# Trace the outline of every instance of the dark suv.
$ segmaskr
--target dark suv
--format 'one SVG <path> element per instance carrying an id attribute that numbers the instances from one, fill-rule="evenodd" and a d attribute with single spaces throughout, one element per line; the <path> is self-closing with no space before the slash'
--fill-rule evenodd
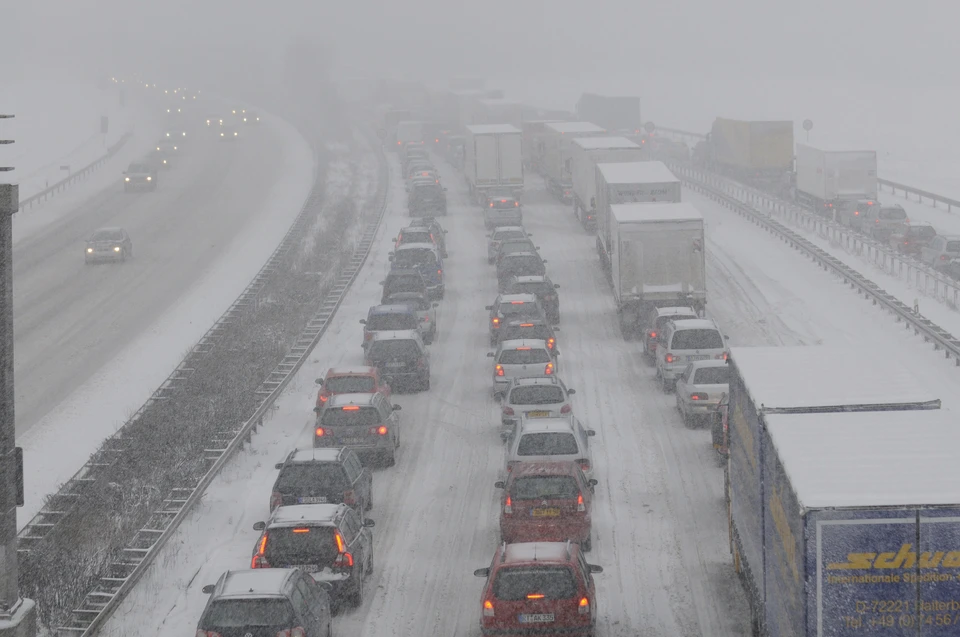
<path id="1" fill-rule="evenodd" d="M 411 216 L 430 215 L 438 215 L 445 216 L 447 212 L 447 201 L 446 188 L 437 183 L 429 182 L 416 182 L 411 185 L 408 197 L 408 211 Z"/>
<path id="2" fill-rule="evenodd" d="M 428 353 L 418 330 L 400 330 L 392 332 L 376 332 L 366 351 L 366 364 L 378 368 L 383 378 L 395 389 L 402 386 L 414 387 L 422 392 L 430 389 L 430 365 Z"/>
<path id="3" fill-rule="evenodd" d="M 293 637 L 329 637 L 331 633 L 331 607 L 330 598 L 326 591 L 328 585 L 318 585 L 313 578 L 294 568 L 278 568 L 265 570 L 226 571 L 215 585 L 205 585 L 202 590 L 210 596 L 198 622 L 196 637 L 274 637 L 279 634 Z"/>
<path id="4" fill-rule="evenodd" d="M 545 265 L 547 261 L 541 258 L 539 253 L 532 252 L 520 252 L 508 254 L 497 260 L 498 291 L 503 293 L 506 289 L 508 283 L 514 276 L 546 276 L 546 270 Z"/>
<path id="5" fill-rule="evenodd" d="M 362 465 L 356 453 L 348 448 L 301 448 L 290 452 L 285 461 L 274 465 L 280 472 L 273 486 L 270 501 L 270 511 L 282 506 L 303 504 L 344 503 L 361 512 L 369 510 L 372 506 L 372 473 Z"/>
<path id="6" fill-rule="evenodd" d="M 529 276 L 515 276 L 510 278 L 506 285 L 506 293 L 510 294 L 527 293 L 534 294 L 537 298 L 544 310 L 546 317 L 552 324 L 556 325 L 560 323 L 560 306 L 558 293 L 559 285 L 552 282 L 547 275 L 531 275 Z"/>
<path id="7" fill-rule="evenodd" d="M 314 436 L 314 447 L 349 447 L 362 456 L 376 456 L 391 467 L 395 462 L 396 450 L 400 443 L 400 430 L 399 405 L 392 405 L 382 394 L 378 393 L 354 393 L 338 394 L 330 397 L 318 414 Z"/>
<path id="8" fill-rule="evenodd" d="M 426 283 L 419 269 L 412 268 L 392 269 L 381 283 L 383 287 L 382 291 L 381 302 L 384 305 L 389 303 L 391 295 L 400 292 L 414 292 L 429 296 Z"/>
<path id="9" fill-rule="evenodd" d="M 324 582 L 330 586 L 333 605 L 338 608 L 346 600 L 356 606 L 362 605 L 364 577 L 373 571 L 373 519 L 362 520 L 356 511 L 344 504 L 311 504 L 279 507 L 267 521 L 254 523 L 253 529 L 263 532 L 254 547 L 251 569 L 294 568 L 309 574 L 316 582 Z"/>

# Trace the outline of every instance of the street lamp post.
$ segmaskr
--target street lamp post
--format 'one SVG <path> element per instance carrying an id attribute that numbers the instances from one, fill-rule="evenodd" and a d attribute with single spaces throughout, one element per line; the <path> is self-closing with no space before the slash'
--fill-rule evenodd
<path id="1" fill-rule="evenodd" d="M 32 637 L 36 635 L 36 616 L 34 602 L 20 597 L 18 579 L 16 507 L 22 502 L 22 465 L 15 444 L 13 336 L 12 243 L 12 216 L 19 210 L 19 190 L 16 184 L 0 183 L 0 637 Z M 13 167 L 0 167 L 0 173 L 12 171 Z M 0 144 L 11 144 L 13 140 L 0 140 Z M 0 120 L 14 117 L 0 114 Z"/>

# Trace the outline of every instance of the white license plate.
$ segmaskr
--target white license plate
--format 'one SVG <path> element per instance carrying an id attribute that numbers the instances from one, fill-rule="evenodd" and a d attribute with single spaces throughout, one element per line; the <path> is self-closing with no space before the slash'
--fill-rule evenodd
<path id="1" fill-rule="evenodd" d="M 710 358 L 708 355 L 695 355 L 693 356 L 689 356 L 688 355 L 687 360 L 691 361 L 695 361 L 706 360 Z"/>
<path id="2" fill-rule="evenodd" d="M 327 503 L 328 499 L 323 496 L 314 496 L 312 497 L 304 497 L 298 498 L 298 504 L 310 504 Z"/>
<path id="3" fill-rule="evenodd" d="M 367 441 L 362 438 L 343 438 L 338 441 L 342 444 L 348 445 L 355 444 L 363 444 Z"/>
<path id="4" fill-rule="evenodd" d="M 544 623 L 553 622 L 555 618 L 554 614 L 550 613 L 551 614 L 522 614 L 517 616 L 520 623 Z"/>
<path id="5" fill-rule="evenodd" d="M 318 565 L 312 564 L 307 565 L 294 565 L 291 567 L 300 570 L 307 573 L 313 573 L 319 571 Z"/>
<path id="6" fill-rule="evenodd" d="M 405 367 L 405 363 L 401 362 L 388 362 L 390 363 L 386 363 L 386 367 L 391 368 L 400 368 Z"/>

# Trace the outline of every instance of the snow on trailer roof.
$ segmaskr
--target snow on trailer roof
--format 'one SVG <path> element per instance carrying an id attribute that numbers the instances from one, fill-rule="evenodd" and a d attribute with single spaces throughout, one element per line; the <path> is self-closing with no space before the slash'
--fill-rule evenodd
<path id="1" fill-rule="evenodd" d="M 769 433 L 802 508 L 926 505 L 960 505 L 960 468 L 955 451 L 960 445 L 960 428 L 957 416 L 946 410 L 906 411 L 770 415 L 767 419 Z"/>
<path id="2" fill-rule="evenodd" d="M 702 220 L 704 216 L 694 207 L 688 203 L 663 202 L 663 203 L 652 202 L 645 203 L 611 204 L 610 211 L 617 223 L 667 221 L 685 221 Z"/>
<path id="3" fill-rule="evenodd" d="M 906 403 L 919 408 L 940 409 L 940 398 L 920 385 L 906 369 L 891 361 L 877 358 L 868 350 L 838 346 L 790 346 L 786 347 L 733 347 L 730 351 L 730 358 L 744 380 L 747 391 L 758 408 L 762 406 L 768 413 L 772 411 L 819 409 L 823 411 L 853 411 L 866 409 L 870 406 L 890 406 Z"/>
<path id="4" fill-rule="evenodd" d="M 572 142 L 585 150 L 614 149 L 622 149 L 641 148 L 638 144 L 622 136 L 606 136 L 604 137 L 594 137 L 578 138 Z"/>
<path id="5" fill-rule="evenodd" d="M 824 143 L 817 142 L 819 143 L 817 145 L 798 143 L 795 145 L 798 147 L 803 147 L 823 152 L 836 153 L 846 152 L 855 153 L 872 153 L 876 154 L 876 151 L 872 149 L 862 149 L 854 147 L 842 146 L 834 144 Z"/>
<path id="6" fill-rule="evenodd" d="M 605 132 L 607 130 L 590 122 L 571 121 L 565 122 L 546 123 L 546 127 L 560 134 L 577 133 L 598 133 Z"/>
<path id="7" fill-rule="evenodd" d="M 521 133 L 521 131 L 512 125 L 506 124 L 491 124 L 487 125 L 470 125 L 466 127 L 469 132 L 474 135 L 494 134 Z"/>
<path id="8" fill-rule="evenodd" d="M 668 182 L 679 182 L 678 178 L 660 161 L 637 161 L 631 162 L 598 163 L 597 167 L 601 172 L 607 184 L 663 183 Z"/>

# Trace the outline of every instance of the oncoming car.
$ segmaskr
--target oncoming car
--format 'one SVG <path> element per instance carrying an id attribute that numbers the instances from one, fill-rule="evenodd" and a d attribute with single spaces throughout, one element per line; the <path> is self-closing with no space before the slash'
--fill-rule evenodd
<path id="1" fill-rule="evenodd" d="M 239 131 L 236 126 L 230 125 L 223 125 L 219 133 L 220 139 L 224 141 L 233 141 L 239 139 Z"/>
<path id="2" fill-rule="evenodd" d="M 132 162 L 124 173 L 124 190 L 127 192 L 138 190 L 145 190 L 154 191 L 157 187 L 157 170 L 145 162 Z"/>
<path id="3" fill-rule="evenodd" d="M 117 227 L 108 227 L 96 230 L 87 240 L 84 254 L 86 263 L 91 263 L 99 261 L 123 261 L 133 256 L 132 240 L 123 228 Z"/>

